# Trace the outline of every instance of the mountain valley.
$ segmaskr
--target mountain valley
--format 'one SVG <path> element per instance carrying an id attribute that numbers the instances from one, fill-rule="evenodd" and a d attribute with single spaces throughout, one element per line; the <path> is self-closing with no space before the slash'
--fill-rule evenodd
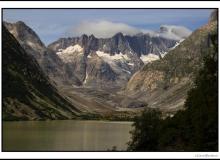
<path id="1" fill-rule="evenodd" d="M 42 93 L 33 102 L 34 108 L 39 107 L 39 113 L 44 109 L 45 113 L 36 114 L 37 110 L 28 108 L 28 104 L 36 95 L 33 88 L 38 88 L 31 82 L 35 79 L 25 80 L 25 72 L 21 81 L 28 82 L 28 90 L 32 96 L 28 97 L 28 103 L 21 104 L 20 98 L 15 98 L 18 103 L 14 101 L 13 96 L 5 92 L 9 88 L 3 88 L 3 99 L 5 120 L 8 120 L 10 116 L 16 119 L 34 120 L 45 119 L 70 119 L 79 118 L 86 115 L 98 115 L 104 117 L 108 117 L 115 114 L 118 119 L 125 115 L 125 118 L 134 116 L 142 110 L 146 108 L 156 108 L 168 115 L 173 114 L 177 111 L 183 108 L 187 93 L 193 86 L 193 80 L 199 69 L 203 66 L 202 61 L 205 55 L 205 50 L 211 45 L 209 37 L 214 34 L 217 34 L 217 20 L 214 13 L 207 24 L 192 32 L 187 28 L 180 26 L 161 25 L 160 30 L 153 33 L 141 33 L 134 35 L 126 35 L 122 33 L 118 33 L 109 38 L 97 38 L 93 35 L 82 35 L 78 37 L 61 38 L 53 42 L 47 46 L 41 41 L 39 37 L 31 28 L 21 21 L 14 23 L 4 22 L 3 29 L 3 63 L 8 64 L 16 62 L 15 66 L 25 63 L 27 65 L 15 71 L 10 69 L 10 65 L 3 65 L 3 81 L 6 85 L 8 82 L 5 78 L 7 74 L 16 74 L 28 69 L 32 70 L 32 60 L 34 64 L 33 74 L 40 75 L 43 82 L 50 85 L 37 92 Z M 7 56 L 13 56 L 17 54 L 16 50 L 23 53 L 26 57 L 30 57 L 31 61 L 23 60 L 22 57 L 14 59 L 6 59 Z M 53 97 L 45 99 L 45 95 L 47 90 L 56 96 L 53 104 Z M 47 106 L 39 103 L 42 99 L 50 101 Z M 52 111 L 53 105 L 56 106 L 58 111 Z M 13 108 L 12 104 L 17 103 L 17 109 Z M 51 110 L 53 116 L 50 116 L 48 110 Z M 10 41 L 10 47 L 5 41 Z M 31 115 L 27 115 L 26 112 L 31 112 Z M 68 107 L 63 107 L 64 103 Z M 60 102 L 56 99 L 62 99 Z"/>

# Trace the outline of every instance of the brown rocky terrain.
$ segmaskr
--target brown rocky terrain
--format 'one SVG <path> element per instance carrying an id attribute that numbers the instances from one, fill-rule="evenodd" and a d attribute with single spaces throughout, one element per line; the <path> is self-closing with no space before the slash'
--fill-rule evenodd
<path id="1" fill-rule="evenodd" d="M 126 86 L 125 93 L 131 97 L 145 101 L 148 105 L 148 107 L 157 108 L 167 111 L 174 111 L 179 109 L 183 106 L 188 90 L 192 87 L 193 83 L 192 82 L 199 69 L 203 66 L 202 62 L 207 50 L 211 44 L 209 37 L 213 34 L 217 34 L 217 19 L 211 17 L 208 24 L 205 25 L 195 31 L 184 41 L 178 46 L 167 54 L 164 58 L 153 62 L 146 65 L 139 71 L 133 75 Z M 213 13 L 212 16 L 213 16 L 217 13 Z"/>

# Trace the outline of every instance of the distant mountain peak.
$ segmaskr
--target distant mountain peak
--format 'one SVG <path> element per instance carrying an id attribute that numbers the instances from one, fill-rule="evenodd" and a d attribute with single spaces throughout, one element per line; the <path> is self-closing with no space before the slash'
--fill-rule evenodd
<path id="1" fill-rule="evenodd" d="M 79 37 L 82 38 L 88 38 L 88 35 L 84 34 L 83 34 Z"/>
<path id="2" fill-rule="evenodd" d="M 40 39 L 32 34 L 32 30 L 22 22 L 17 22 L 17 24 L 11 24 L 6 27 L 13 33 L 15 31 L 19 33 L 18 39 L 28 54 L 32 54 L 37 59 L 39 63 L 45 71 L 47 73 L 52 77 L 54 81 L 59 82 L 60 80 L 65 83 L 79 84 L 83 83 L 85 85 L 90 83 L 94 84 L 103 80 L 116 83 L 121 86 L 127 82 L 131 75 L 142 67 L 144 63 L 149 63 L 162 57 L 172 48 L 174 47 L 179 40 L 168 39 L 158 36 L 154 37 L 141 33 L 133 36 L 125 35 L 121 32 L 119 32 L 110 38 L 96 38 L 93 34 L 89 35 L 83 34 L 78 37 L 61 38 L 46 47 L 39 45 Z M 172 29 L 168 26 L 164 26 L 164 35 Z M 84 83 L 85 77 L 86 79 L 86 83 Z"/>
<path id="3" fill-rule="evenodd" d="M 92 34 L 88 37 L 91 39 L 95 39 L 96 37 Z"/>
<path id="4" fill-rule="evenodd" d="M 29 40 L 27 41 L 32 41 L 33 44 L 37 44 L 41 46 L 45 47 L 44 43 L 40 40 L 39 36 L 27 25 L 22 21 L 18 21 L 14 23 L 10 23 L 5 21 L 4 22 L 5 27 L 9 30 L 10 33 L 15 33 L 17 34 L 13 34 L 17 40 L 25 41 Z"/>
<path id="5" fill-rule="evenodd" d="M 28 120 L 59 119 L 67 119 L 74 118 L 79 111 L 70 102 L 66 100 L 50 82 L 47 75 L 45 75 L 34 57 L 29 55 L 25 51 L 15 38 L 8 31 L 3 24 L 2 28 L 3 32 L 2 33 L 3 40 L 2 45 L 3 66 L 2 70 L 3 80 L 4 86 L 2 90 L 3 92 L 2 102 L 3 112 L 3 120 L 15 120 L 17 119 Z"/>
<path id="6" fill-rule="evenodd" d="M 114 35 L 115 36 L 124 36 L 122 32 L 119 32 Z"/>

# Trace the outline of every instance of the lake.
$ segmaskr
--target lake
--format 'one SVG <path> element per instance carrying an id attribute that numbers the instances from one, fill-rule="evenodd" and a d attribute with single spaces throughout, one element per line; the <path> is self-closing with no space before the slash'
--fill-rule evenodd
<path id="1" fill-rule="evenodd" d="M 132 128 L 132 122 L 125 122 L 103 121 L 91 121 L 69 120 L 56 120 L 52 121 L 29 121 L 7 122 L 3 122 L 3 151 L 106 151 L 116 145 L 117 150 L 126 150 L 127 146 L 127 142 L 130 140 L 131 136 L 129 132 Z"/>

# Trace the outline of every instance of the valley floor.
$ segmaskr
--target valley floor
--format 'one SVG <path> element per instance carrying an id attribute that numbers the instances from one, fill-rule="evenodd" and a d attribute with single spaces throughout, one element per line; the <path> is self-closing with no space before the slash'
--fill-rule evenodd
<path id="1" fill-rule="evenodd" d="M 133 108 L 123 107 L 122 108 L 121 103 L 124 99 L 124 95 L 119 94 L 117 93 L 118 89 L 108 89 L 97 89 L 86 87 L 72 87 L 74 88 L 66 87 L 61 87 L 63 88 L 59 88 L 60 92 L 67 97 L 70 102 L 79 109 L 82 113 L 80 116 L 80 119 L 87 119 L 91 120 L 94 119 L 99 120 L 97 119 L 108 120 L 132 120 L 135 116 L 140 114 L 144 107 Z"/>
<path id="2" fill-rule="evenodd" d="M 89 87 L 77 87 L 73 86 L 72 88 L 68 87 L 63 87 L 59 88 L 60 92 L 67 97 L 69 101 L 81 111 L 79 119 L 88 120 L 116 120 L 129 121 L 133 121 L 134 117 L 141 114 L 143 110 L 149 108 L 147 101 L 144 101 L 146 93 L 142 93 L 142 95 L 137 95 L 129 96 L 119 88 L 108 88 L 100 89 Z M 177 102 L 178 104 L 172 104 L 163 108 L 158 108 L 163 112 L 163 116 L 166 117 L 174 114 L 178 109 L 180 103 L 181 105 L 184 101 L 184 98 L 181 102 Z M 169 109 L 173 107 L 175 109 Z M 170 95 L 168 96 L 175 97 Z"/>

